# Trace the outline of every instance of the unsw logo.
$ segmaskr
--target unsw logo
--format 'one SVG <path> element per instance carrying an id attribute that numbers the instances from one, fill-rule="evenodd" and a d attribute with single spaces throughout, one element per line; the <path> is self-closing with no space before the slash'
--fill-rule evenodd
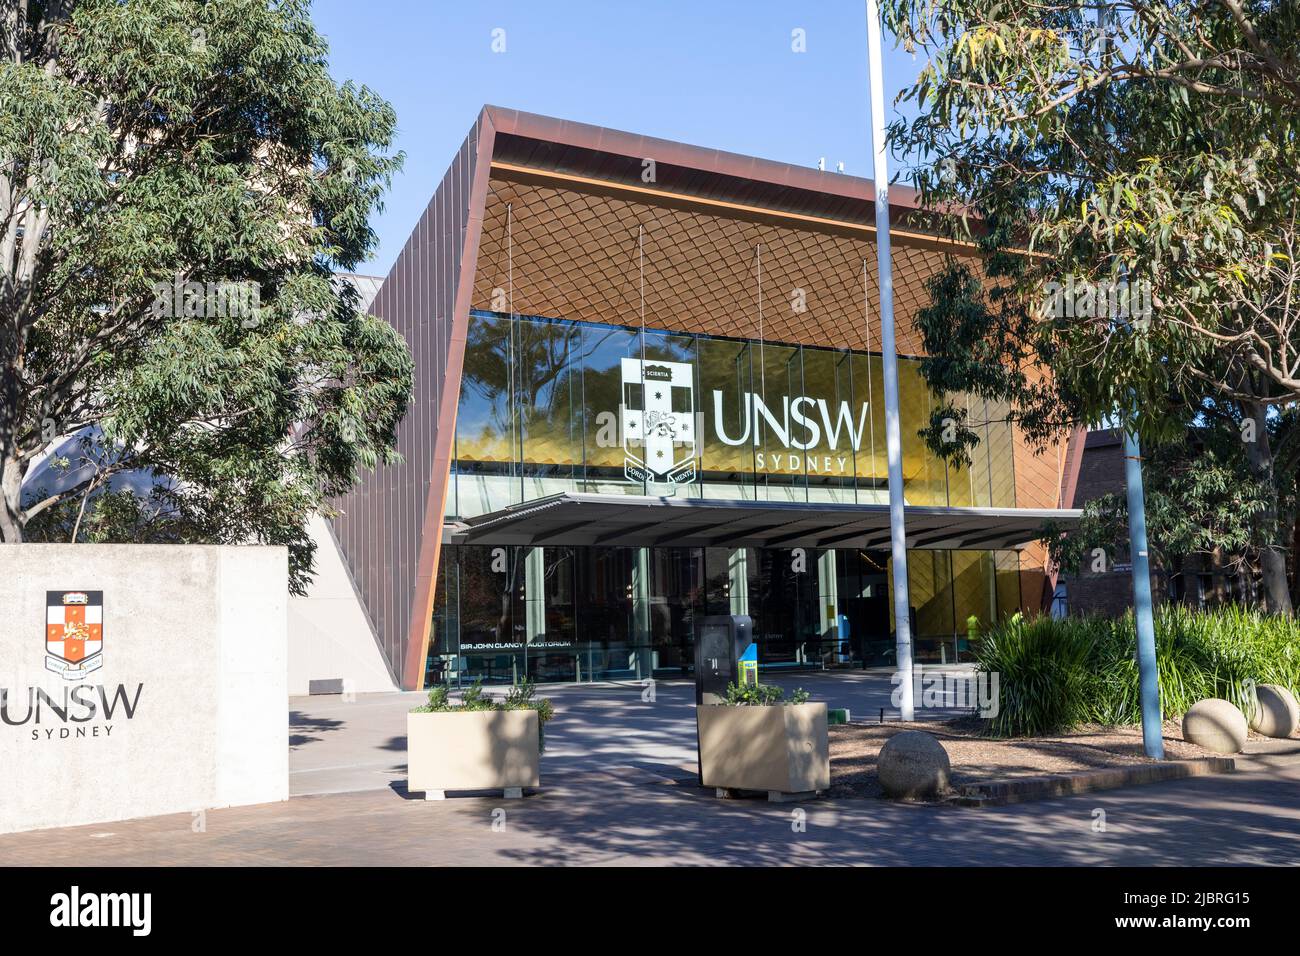
<path id="1" fill-rule="evenodd" d="M 626 478 L 633 481 L 663 481 L 673 484 L 692 482 L 696 476 L 696 449 L 693 368 L 687 363 L 649 361 L 624 357 L 621 362 L 623 403 L 621 409 Z"/>
<path id="2" fill-rule="evenodd" d="M 77 680 L 102 667 L 104 638 L 103 607 L 103 591 L 48 591 L 46 609 L 45 668 L 69 680 Z"/>
<path id="3" fill-rule="evenodd" d="M 138 683 L 132 694 L 121 682 L 112 688 L 99 684 L 76 683 L 104 666 L 104 623 L 103 592 L 91 590 L 47 591 L 43 637 L 45 669 L 63 678 L 61 692 L 52 687 L 27 686 L 23 692 L 0 686 L 0 725 L 15 727 L 31 725 L 30 736 L 33 741 L 107 737 L 112 735 L 114 718 L 134 719 L 144 685 Z"/>
<path id="4" fill-rule="evenodd" d="M 687 363 L 625 357 L 621 359 L 621 389 L 619 421 L 626 479 L 636 482 L 664 482 L 675 485 L 693 482 L 699 477 L 700 452 L 705 450 L 705 412 L 712 412 L 712 431 L 719 445 L 734 448 L 752 446 L 755 471 L 792 474 L 853 475 L 857 453 L 873 441 L 868 431 L 870 403 L 797 394 L 766 398 L 764 394 L 743 390 L 729 397 L 723 388 L 711 388 L 712 402 L 697 412 L 693 365 Z"/>

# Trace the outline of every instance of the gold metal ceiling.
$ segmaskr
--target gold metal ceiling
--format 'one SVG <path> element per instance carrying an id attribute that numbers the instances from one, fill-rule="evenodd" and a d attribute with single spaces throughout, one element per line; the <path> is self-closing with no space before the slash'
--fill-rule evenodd
<path id="1" fill-rule="evenodd" d="M 760 273 L 762 338 L 767 341 L 880 351 L 875 244 L 867 239 L 714 214 L 705 210 L 656 205 L 613 196 L 495 178 L 490 182 L 473 295 L 473 308 L 492 309 L 494 290 L 513 295 L 513 312 L 632 326 L 641 325 L 642 255 L 644 268 L 644 324 L 650 328 L 749 338 L 760 338 Z M 894 251 L 895 305 L 900 353 L 921 354 L 920 340 L 912 325 L 917 311 L 929 300 L 923 282 L 941 266 L 945 253 L 896 242 Z M 645 230 L 638 250 L 638 229 Z"/>

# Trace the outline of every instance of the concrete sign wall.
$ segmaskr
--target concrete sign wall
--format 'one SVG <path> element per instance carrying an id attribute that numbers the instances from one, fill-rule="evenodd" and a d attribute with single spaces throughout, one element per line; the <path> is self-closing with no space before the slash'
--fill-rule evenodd
<path id="1" fill-rule="evenodd" d="M 0 546 L 0 832 L 73 825 L 287 799 L 287 551 L 279 547 L 29 544 Z"/>

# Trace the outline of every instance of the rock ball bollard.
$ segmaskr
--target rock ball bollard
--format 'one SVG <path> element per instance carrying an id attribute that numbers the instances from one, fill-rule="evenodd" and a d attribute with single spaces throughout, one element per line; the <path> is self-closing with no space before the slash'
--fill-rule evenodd
<path id="1" fill-rule="evenodd" d="M 1248 729 L 1246 718 L 1237 707 L 1226 700 L 1212 698 L 1196 702 L 1183 717 L 1183 733 L 1184 739 L 1205 749 L 1219 754 L 1232 754 L 1240 752 L 1244 747 L 1247 739 Z"/>
<path id="2" fill-rule="evenodd" d="M 917 798 L 939 796 L 948 789 L 951 769 L 948 755 L 937 739 L 930 734 L 918 731 L 904 731 L 891 737 L 881 749 L 878 759 L 878 777 L 886 795 L 893 798 Z"/>
<path id="3" fill-rule="evenodd" d="M 1249 728 L 1265 736 L 1276 738 L 1289 738 L 1300 724 L 1300 705 L 1293 694 L 1286 687 L 1275 684 L 1263 684 L 1257 686 L 1255 692 L 1257 706 Z"/>

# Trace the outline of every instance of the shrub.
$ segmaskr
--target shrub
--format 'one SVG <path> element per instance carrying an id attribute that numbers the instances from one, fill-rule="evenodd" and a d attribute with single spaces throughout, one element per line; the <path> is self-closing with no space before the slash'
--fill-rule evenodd
<path id="1" fill-rule="evenodd" d="M 1133 724 L 1141 722 L 1135 624 L 1131 613 L 1120 618 L 1080 617 L 1055 620 L 1043 617 L 1027 624 L 1018 615 L 988 632 L 973 648 L 980 670 L 999 673 L 1000 703 L 998 714 L 988 722 L 987 732 L 1000 736 L 1034 736 L 1066 730 L 1080 723 Z M 1300 690 L 1300 626 L 1294 621 L 1233 606 L 1203 612 L 1181 606 L 1163 606 L 1155 617 L 1157 666 L 1162 715 L 1166 719 L 1177 719 L 1198 700 L 1215 696 L 1230 700 L 1250 718 L 1254 705 L 1252 685 L 1269 682 Z"/>
<path id="2" fill-rule="evenodd" d="M 806 703 L 810 697 L 810 693 L 802 688 L 794 690 L 789 701 L 784 700 L 784 692 L 778 685 L 748 684 L 740 685 L 729 683 L 722 704 L 732 706 L 765 706 L 789 703 L 794 704 Z"/>
<path id="3" fill-rule="evenodd" d="M 975 653 L 981 670 L 999 673 L 1000 710 L 990 721 L 989 731 L 1000 736 L 1030 736 L 1054 733 L 1085 720 L 1085 705 L 1092 682 L 1088 668 L 1089 650 L 1095 636 L 1093 628 L 1078 625 L 1057 628 L 1057 622 L 1044 618 L 1027 623 L 1016 614 L 1003 626 L 993 629 L 980 640 Z"/>
<path id="4" fill-rule="evenodd" d="M 481 711 L 490 710 L 501 711 L 531 709 L 538 712 L 539 750 L 544 753 L 545 747 L 544 725 L 555 715 L 551 699 L 535 697 L 535 682 L 530 679 L 526 679 L 509 689 L 504 699 L 498 700 L 484 694 L 480 680 L 464 691 L 460 703 L 450 701 L 448 688 L 443 684 L 430 689 L 426 703 L 412 709 L 411 713 L 423 713 L 457 711 Z"/>

